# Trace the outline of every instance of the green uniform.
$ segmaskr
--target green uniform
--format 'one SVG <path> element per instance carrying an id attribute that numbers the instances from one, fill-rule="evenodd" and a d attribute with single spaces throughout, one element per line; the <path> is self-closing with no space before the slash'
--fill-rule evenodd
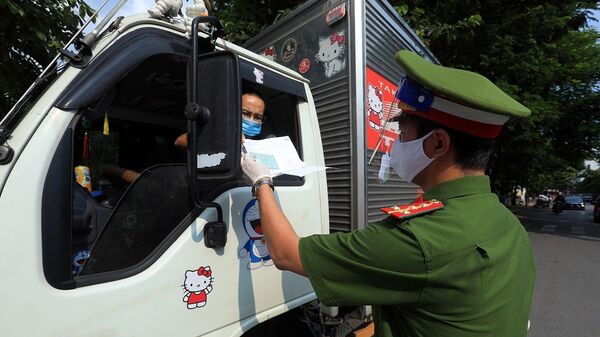
<path id="1" fill-rule="evenodd" d="M 425 200 L 438 199 L 446 206 L 442 209 L 406 220 L 391 217 L 353 232 L 328 235 L 315 235 L 301 239 L 299 246 L 302 263 L 319 299 L 328 306 L 373 304 L 376 336 L 394 336 L 461 337 L 478 336 L 511 337 L 525 336 L 532 298 L 535 273 L 530 243 L 526 232 L 516 217 L 498 201 L 497 195 L 491 193 L 488 176 L 470 176 L 442 183 L 424 195 Z"/>

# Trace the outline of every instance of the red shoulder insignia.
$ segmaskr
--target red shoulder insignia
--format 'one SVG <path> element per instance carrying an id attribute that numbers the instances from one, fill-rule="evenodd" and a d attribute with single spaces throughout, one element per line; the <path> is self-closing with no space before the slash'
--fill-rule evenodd
<path id="1" fill-rule="evenodd" d="M 425 214 L 427 214 L 439 209 L 442 209 L 444 206 L 442 202 L 435 199 L 424 201 L 421 194 L 416 200 L 408 204 L 404 205 L 400 205 L 391 207 L 381 208 L 383 212 L 399 219 L 406 219 Z"/>

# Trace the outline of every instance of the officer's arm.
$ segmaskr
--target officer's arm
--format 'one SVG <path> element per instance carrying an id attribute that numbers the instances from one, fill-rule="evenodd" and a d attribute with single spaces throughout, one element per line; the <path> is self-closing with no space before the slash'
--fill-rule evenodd
<path id="1" fill-rule="evenodd" d="M 259 202 L 259 208 L 261 220 L 261 226 L 268 245 L 269 252 L 275 264 L 278 269 L 291 271 L 306 276 L 299 254 L 299 243 L 300 239 L 292 227 L 290 223 L 280 208 L 275 198 L 271 187 L 266 184 L 262 184 L 258 189 L 257 194 L 257 198 Z"/>

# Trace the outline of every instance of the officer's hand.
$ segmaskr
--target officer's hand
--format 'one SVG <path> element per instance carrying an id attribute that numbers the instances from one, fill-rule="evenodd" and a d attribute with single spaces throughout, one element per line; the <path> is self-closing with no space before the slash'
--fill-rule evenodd
<path id="1" fill-rule="evenodd" d="M 270 172 L 269 168 L 265 166 L 251 157 L 250 155 L 246 154 L 242 154 L 241 160 L 241 164 L 242 170 L 244 174 L 251 186 L 255 183 L 260 179 L 265 177 L 272 178 Z"/>

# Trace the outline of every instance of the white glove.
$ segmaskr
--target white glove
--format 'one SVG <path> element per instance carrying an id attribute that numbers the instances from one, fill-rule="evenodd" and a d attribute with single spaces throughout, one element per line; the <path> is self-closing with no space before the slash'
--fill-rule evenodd
<path id="1" fill-rule="evenodd" d="M 241 159 L 241 166 L 245 176 L 250 182 L 252 187 L 259 179 L 267 177 L 272 178 L 270 173 L 270 169 L 251 157 L 250 155 L 246 154 L 242 154 Z"/>

